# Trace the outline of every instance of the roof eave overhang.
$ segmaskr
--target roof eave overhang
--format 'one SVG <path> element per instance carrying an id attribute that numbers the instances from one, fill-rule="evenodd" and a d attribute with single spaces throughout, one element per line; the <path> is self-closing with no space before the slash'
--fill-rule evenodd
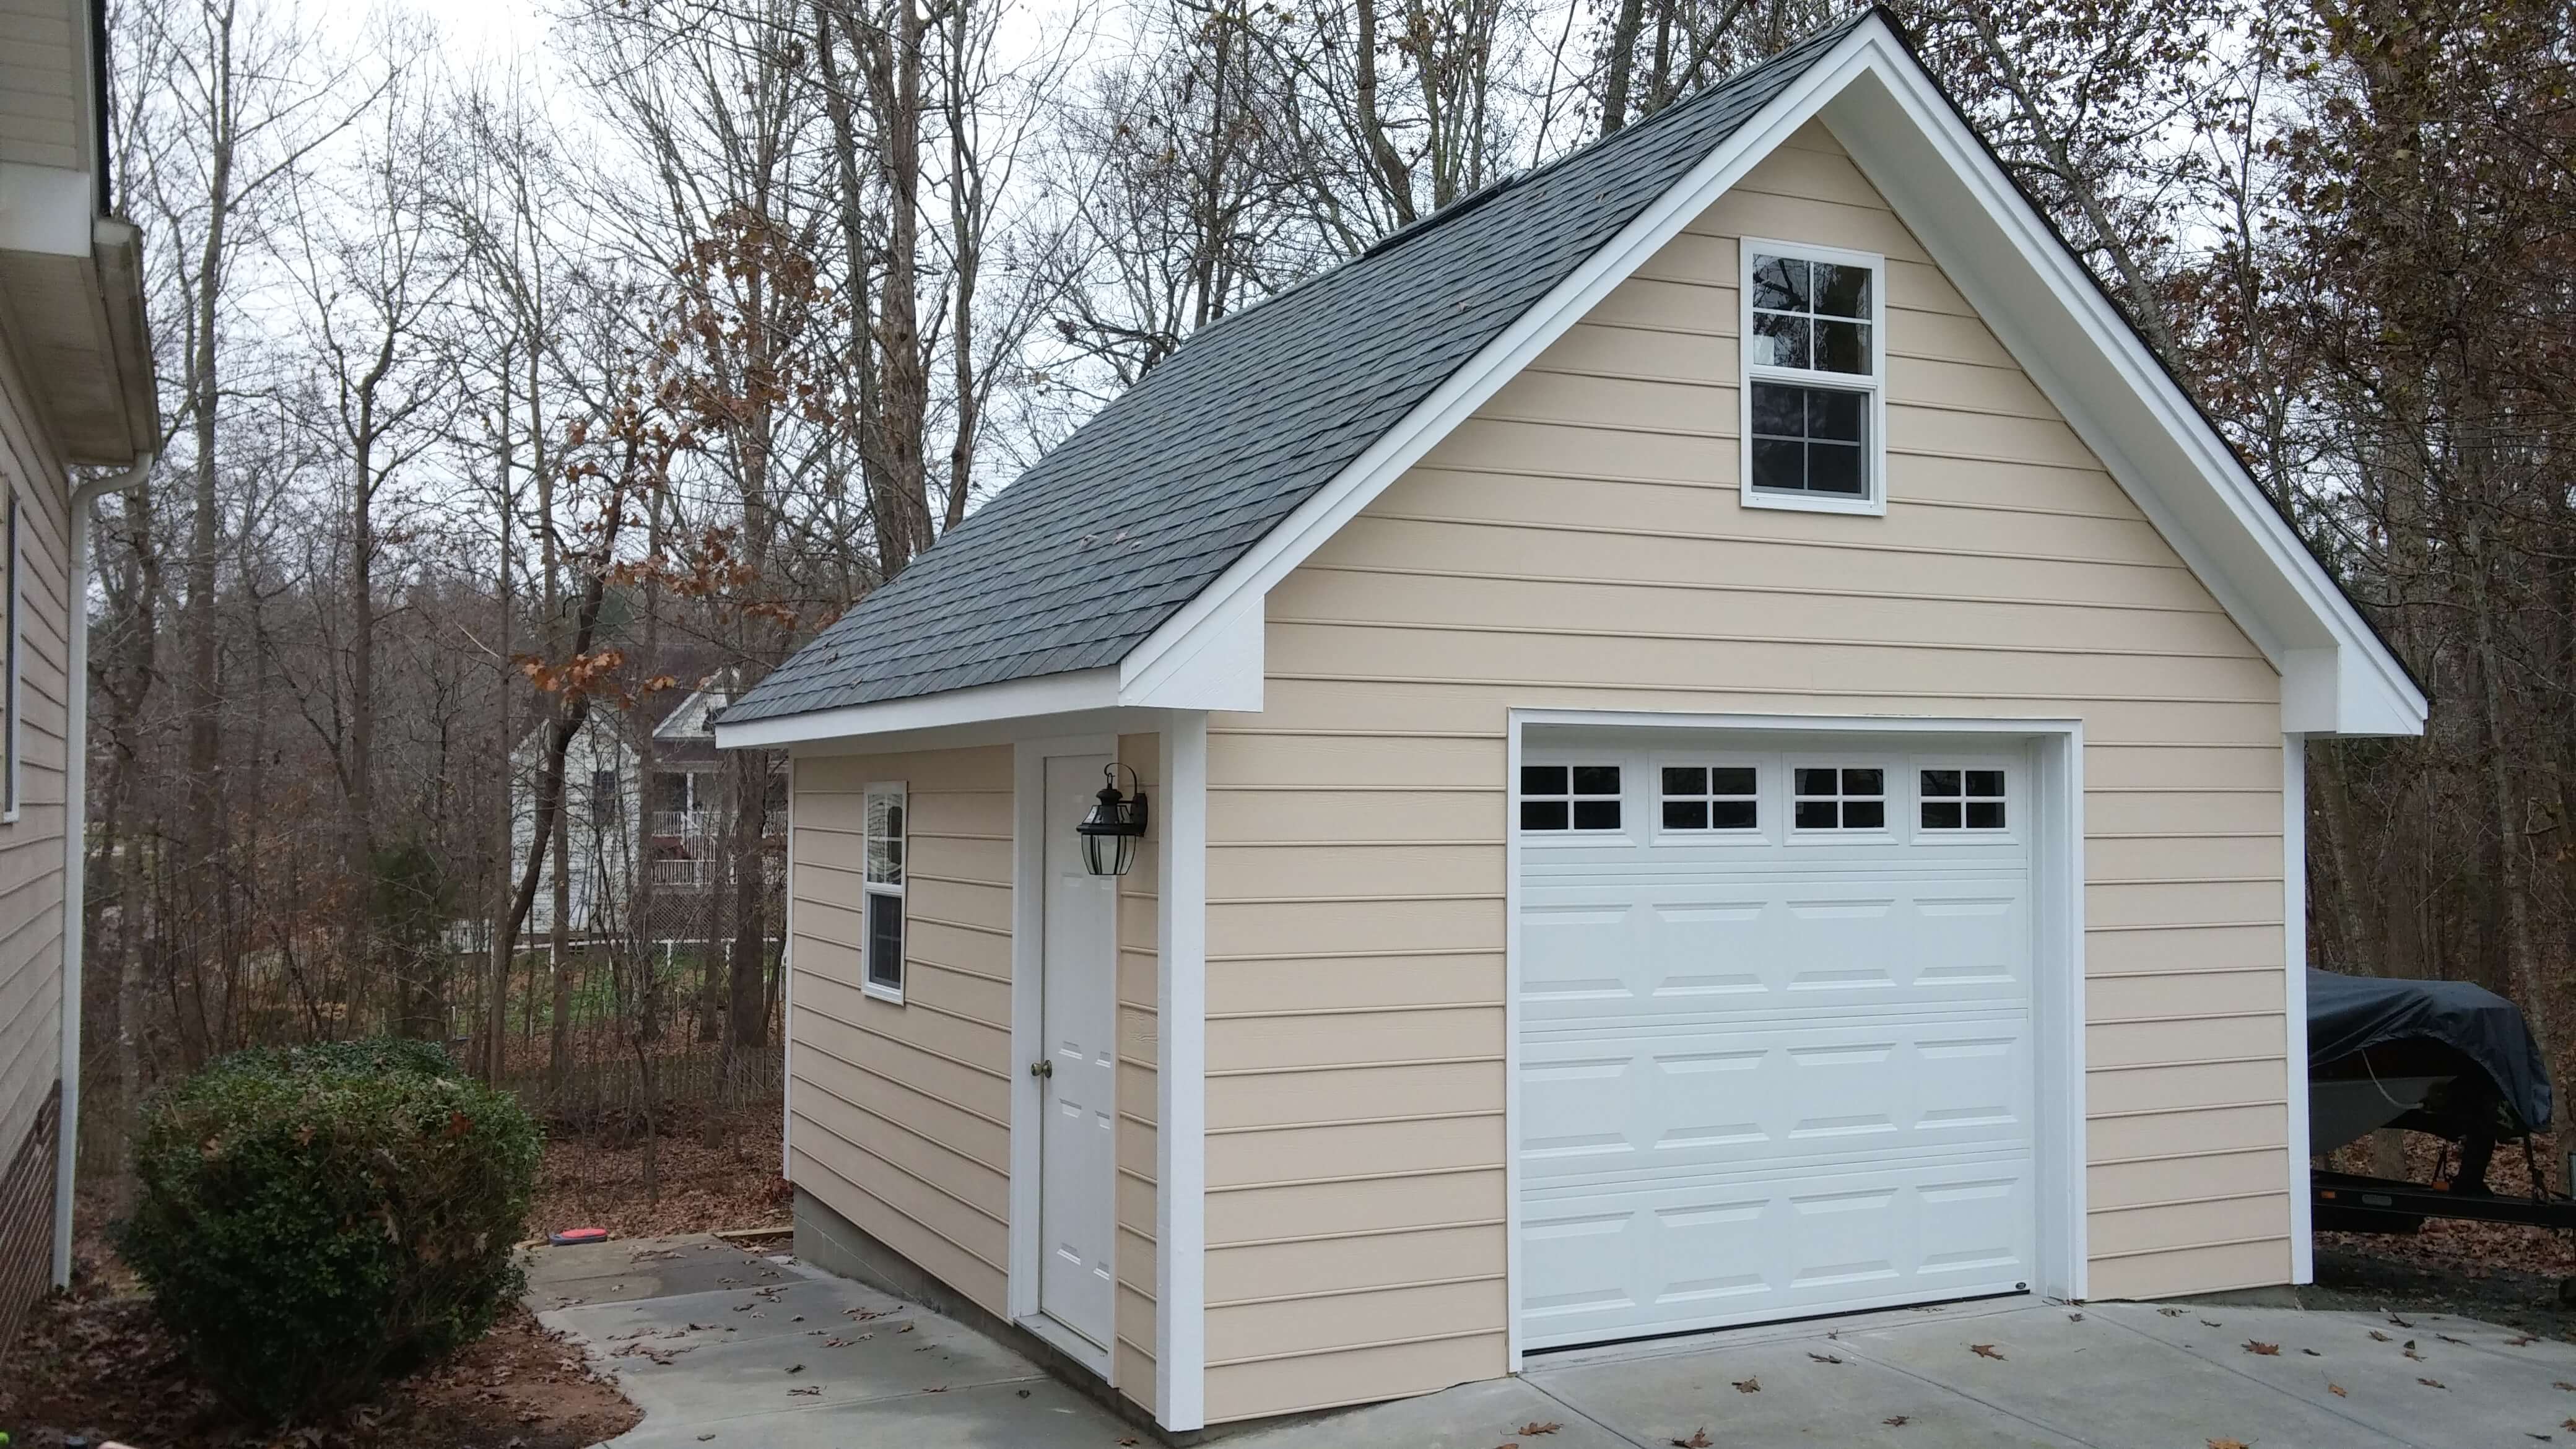
<path id="1" fill-rule="evenodd" d="M 717 728 L 718 745 L 733 748 L 999 727 L 1043 717 L 1137 709 L 1258 710 L 1262 703 L 1265 594 L 1798 127 L 1821 117 L 2076 431 L 2282 677 L 2282 730 L 2293 734 L 2412 735 L 2423 731 L 2426 698 L 2210 426 L 1945 99 L 1883 17 L 1858 26 L 1612 240 L 1112 667 Z"/>
<path id="2" fill-rule="evenodd" d="M 1108 666 L 736 723 L 716 722 L 714 739 L 719 749 L 789 748 L 826 742 L 856 742 L 874 748 L 954 745 L 1137 725 L 1149 728 L 1166 711 L 1257 710 L 1261 707 L 1260 609 L 1254 607 L 1249 630 L 1220 637 L 1188 667 L 1149 687 L 1125 678 L 1119 666 Z"/>
<path id="3" fill-rule="evenodd" d="M 89 216 L 86 174 L 20 166 L 7 189 L 34 194 L 0 213 L 0 308 L 4 308 L 11 339 L 43 420 L 70 463 L 124 468 L 157 445 L 160 425 L 143 299 L 140 231 L 122 218 Z M 27 175 L 70 177 L 57 196 L 25 182 Z M 80 208 L 76 216 L 54 215 L 75 200 Z"/>

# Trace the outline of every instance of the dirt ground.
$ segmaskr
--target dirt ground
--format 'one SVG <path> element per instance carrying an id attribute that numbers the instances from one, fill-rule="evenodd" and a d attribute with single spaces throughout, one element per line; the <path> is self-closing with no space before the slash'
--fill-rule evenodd
<path id="1" fill-rule="evenodd" d="M 626 1431 L 640 1415 L 613 1387 L 591 1376 L 578 1351 L 556 1341 L 527 1312 L 514 1310 L 492 1333 L 448 1362 L 400 1380 L 337 1422 L 254 1433 L 219 1404 L 154 1318 L 148 1297 L 112 1251 L 108 1226 L 116 1211 L 112 1186 L 83 1193 L 75 1295 L 40 1305 L 15 1342 L 0 1348 L 0 1425 L 12 1449 L 56 1449 L 70 1433 L 118 1440 L 145 1449 L 579 1449 Z M 785 1223 L 787 1197 L 778 1172 L 777 1103 L 726 1113 L 696 1113 L 677 1118 L 656 1145 L 658 1197 L 647 1199 L 644 1147 L 611 1125 L 576 1131 L 557 1123 L 546 1148 L 528 1228 L 531 1236 L 573 1226 L 604 1226 L 618 1237 L 765 1227 Z"/>
<path id="2" fill-rule="evenodd" d="M 556 1341 L 524 1310 L 515 1309 L 494 1331 L 447 1363 L 400 1381 L 338 1421 L 261 1434 L 246 1427 L 199 1382 L 141 1295 L 122 1294 L 110 1297 L 61 1299 L 40 1306 L 8 1355 L 9 1371 L 0 1385 L 0 1426 L 11 1432 L 10 1449 L 57 1449 L 71 1433 L 118 1440 L 146 1449 L 249 1449 L 253 1446 L 312 1449 L 583 1449 L 631 1428 L 641 1414 L 611 1386 L 590 1374 L 579 1350 Z"/>

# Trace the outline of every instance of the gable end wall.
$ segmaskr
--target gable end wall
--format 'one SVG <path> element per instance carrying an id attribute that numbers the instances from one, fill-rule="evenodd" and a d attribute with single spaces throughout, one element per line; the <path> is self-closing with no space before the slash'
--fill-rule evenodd
<path id="1" fill-rule="evenodd" d="M 2290 1273 L 2279 678 L 1988 331 L 1826 130 L 1812 124 L 1773 154 L 1268 595 L 1265 710 L 1212 717 L 1209 744 L 1206 1343 L 1210 1423 L 1407 1394 L 1505 1373 L 1505 729 L 1511 707 L 1818 714 L 2081 716 L 2085 724 L 2088 1232 L 2095 1297 L 2152 1296 L 2283 1281 Z M 1745 234 L 1879 252 L 1888 258 L 1889 511 L 1884 519 L 1742 508 L 1737 496 L 1737 238 Z"/>

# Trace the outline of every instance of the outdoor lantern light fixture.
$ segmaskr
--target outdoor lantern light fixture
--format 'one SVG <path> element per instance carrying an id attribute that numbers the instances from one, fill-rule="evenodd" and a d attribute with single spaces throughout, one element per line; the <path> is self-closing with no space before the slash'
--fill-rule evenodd
<path id="1" fill-rule="evenodd" d="M 1125 876 L 1132 866 L 1137 841 L 1147 829 L 1147 801 L 1133 767 L 1128 768 L 1131 786 L 1136 787 L 1132 798 L 1122 796 L 1115 784 L 1115 773 L 1121 766 L 1115 763 L 1104 767 L 1104 786 L 1098 793 L 1096 804 L 1078 825 L 1088 874 L 1096 876 Z"/>

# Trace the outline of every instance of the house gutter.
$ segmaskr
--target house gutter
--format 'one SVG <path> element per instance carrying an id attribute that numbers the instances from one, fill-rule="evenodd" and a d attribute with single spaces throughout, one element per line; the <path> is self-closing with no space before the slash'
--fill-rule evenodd
<path id="1" fill-rule="evenodd" d="M 61 993 L 60 1102 L 58 1113 L 52 1281 L 57 1288 L 68 1288 L 71 1278 L 79 1114 L 85 915 L 87 708 L 91 505 L 105 494 L 126 492 L 145 481 L 156 457 L 148 448 L 123 472 L 76 485 L 71 491 L 67 574 L 68 632 L 66 681 L 63 972 Z"/>

